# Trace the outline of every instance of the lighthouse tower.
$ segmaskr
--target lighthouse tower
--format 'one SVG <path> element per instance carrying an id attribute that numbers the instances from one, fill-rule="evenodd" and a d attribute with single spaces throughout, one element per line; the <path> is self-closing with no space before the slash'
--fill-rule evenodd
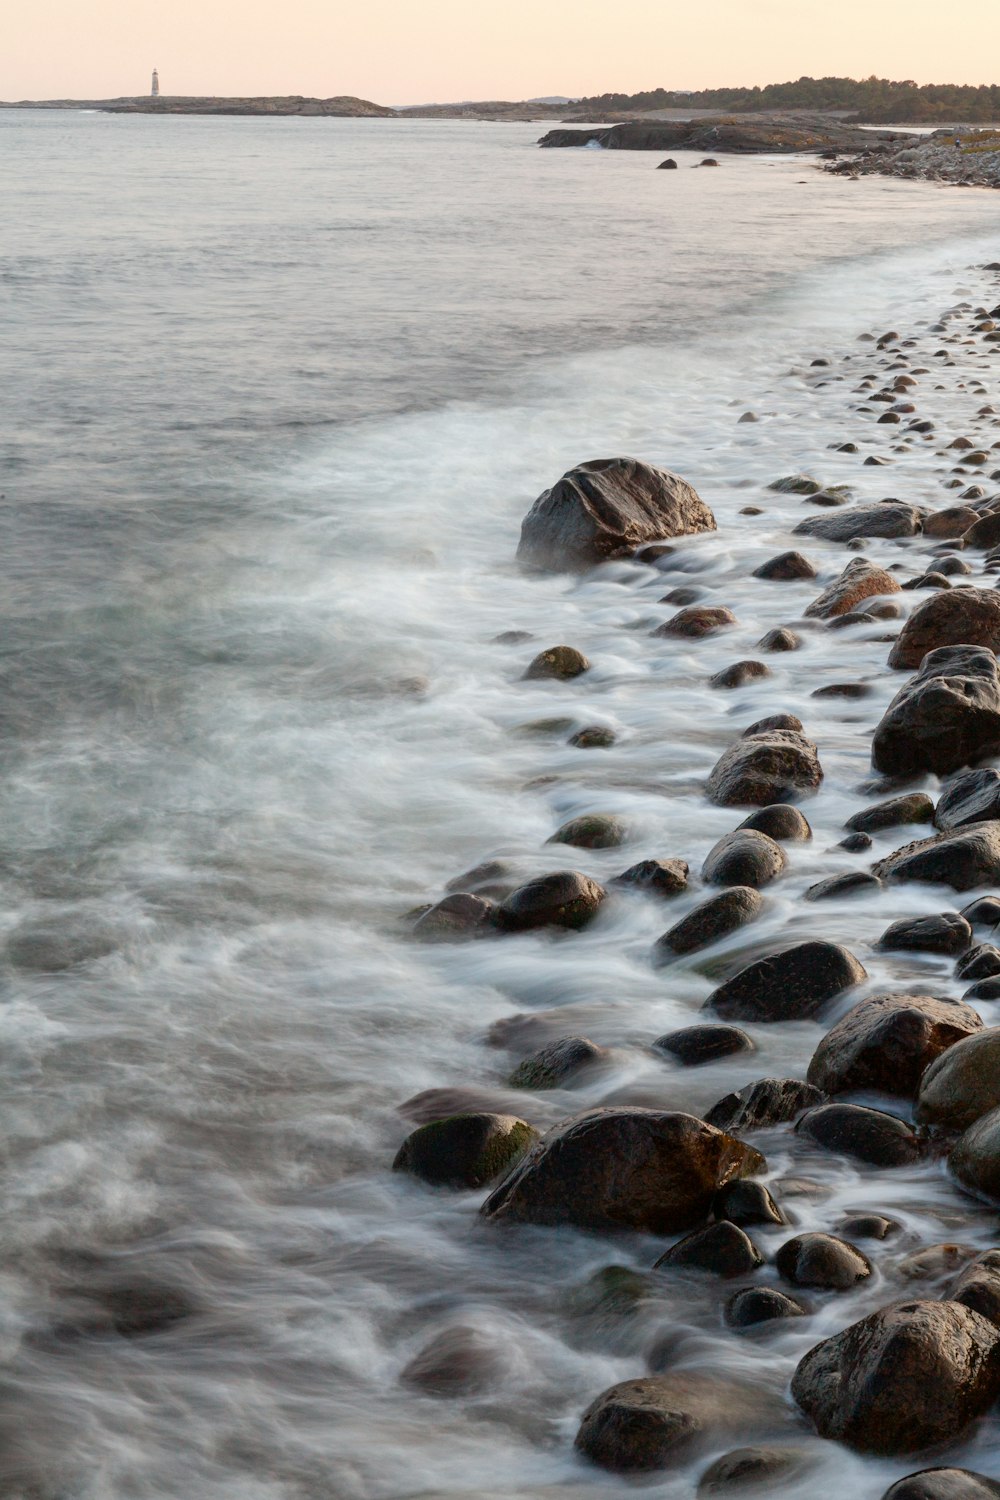
<path id="1" fill-rule="evenodd" d="M 154 68 L 152 73 L 151 94 L 152 97 L 158 97 L 159 93 L 159 86 L 158 71 Z"/>

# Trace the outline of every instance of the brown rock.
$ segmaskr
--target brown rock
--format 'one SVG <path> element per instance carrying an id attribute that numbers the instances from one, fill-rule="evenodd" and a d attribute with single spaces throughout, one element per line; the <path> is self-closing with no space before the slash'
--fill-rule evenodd
<path id="1" fill-rule="evenodd" d="M 893 646 L 888 659 L 889 666 L 895 669 L 912 669 L 918 667 L 928 652 L 944 646 L 965 645 L 984 646 L 995 652 L 1000 646 L 1000 591 L 963 587 L 959 589 L 937 592 L 920 604 L 907 621 Z"/>
<path id="2" fill-rule="evenodd" d="M 539 653 L 530 664 L 523 675 L 524 680 L 548 679 L 567 680 L 580 675 L 590 669 L 590 663 L 584 655 L 574 648 L 562 644 Z"/>
<path id="3" fill-rule="evenodd" d="M 758 890 L 781 874 L 786 864 L 786 857 L 780 845 L 765 833 L 752 829 L 738 829 L 726 835 L 715 844 L 705 859 L 701 874 L 705 883 L 728 886 L 745 886 Z"/>
<path id="4" fill-rule="evenodd" d="M 812 1018 L 832 999 L 866 979 L 866 971 L 856 958 L 843 947 L 822 941 L 811 941 L 798 944 L 751 963 L 714 991 L 705 1003 L 705 1008 L 713 1010 L 726 1019 L 768 1022 Z"/>
<path id="5" fill-rule="evenodd" d="M 844 615 L 865 599 L 900 591 L 900 586 L 895 576 L 860 558 L 849 562 L 842 573 L 805 611 L 807 617 L 829 619 Z"/>
<path id="6" fill-rule="evenodd" d="M 978 513 L 967 506 L 958 505 L 925 514 L 923 524 L 923 533 L 929 537 L 941 539 L 951 539 L 963 536 L 979 519 Z"/>
<path id="7" fill-rule="evenodd" d="M 835 515 L 809 517 L 794 528 L 794 534 L 811 535 L 834 541 L 847 541 L 862 537 L 896 538 L 913 536 L 922 530 L 922 512 L 918 508 L 896 501 L 886 501 L 866 506 L 842 510 Z M 878 589 L 880 593 L 888 590 Z"/>
<path id="8" fill-rule="evenodd" d="M 495 922 L 502 931 L 515 932 L 550 926 L 579 929 L 593 919 L 606 896 L 604 889 L 595 881 L 577 872 L 564 871 L 539 877 L 518 888 L 496 908 Z"/>
<path id="9" fill-rule="evenodd" d="M 855 1005 L 824 1037 L 813 1056 L 807 1074 L 808 1081 L 830 1095 L 867 1090 L 908 1098 L 916 1097 L 923 1071 L 946 1049 L 982 1028 L 981 1017 L 966 1005 L 923 995 L 877 995 Z"/>
<path id="10" fill-rule="evenodd" d="M 814 744 L 802 735 L 789 731 L 772 731 L 742 738 L 724 752 L 709 776 L 706 790 L 710 799 L 722 806 L 751 805 L 762 806 L 787 802 L 798 794 L 815 791 L 823 780 L 823 773 Z"/>
<path id="11" fill-rule="evenodd" d="M 768 560 L 753 571 L 753 576 L 761 579 L 786 581 L 814 579 L 817 575 L 817 571 L 811 562 L 797 551 L 788 551 Z"/>
<path id="12" fill-rule="evenodd" d="M 873 764 L 877 770 L 892 776 L 914 775 L 928 770 L 943 776 L 1000 752 L 1000 673 L 993 651 L 979 646 L 951 646 L 929 651 L 916 675 L 897 693 L 877 727 L 873 739 Z"/>
<path id="13" fill-rule="evenodd" d="M 733 613 L 726 608 L 701 605 L 691 605 L 684 608 L 650 633 L 655 637 L 674 637 L 699 639 L 739 623 Z"/>
<path id="14" fill-rule="evenodd" d="M 963 1131 L 984 1115 L 1000 1107 L 1000 1026 L 978 1030 L 950 1048 L 928 1067 L 920 1082 L 915 1117 L 919 1123 Z"/>
<path id="15" fill-rule="evenodd" d="M 964 891 L 1000 881 L 1000 821 L 975 824 L 956 833 L 943 834 L 906 845 L 875 865 L 873 872 L 883 879 L 896 882 L 913 881 L 950 886 L 954 891 Z"/>

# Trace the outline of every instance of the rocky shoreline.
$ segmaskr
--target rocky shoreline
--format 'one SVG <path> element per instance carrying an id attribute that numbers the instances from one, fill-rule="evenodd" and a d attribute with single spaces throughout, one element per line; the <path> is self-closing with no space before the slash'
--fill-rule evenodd
<path id="1" fill-rule="evenodd" d="M 731 809 L 735 821 L 695 870 L 682 848 L 605 873 L 631 837 L 627 820 L 608 812 L 575 817 L 554 830 L 549 872 L 519 881 L 515 866 L 491 854 L 409 918 L 413 939 L 436 944 L 575 943 L 634 902 L 661 909 L 666 928 L 648 959 L 667 985 L 700 975 L 708 990 L 685 1026 L 635 1044 L 665 1067 L 660 1100 L 611 1082 L 614 1052 L 603 1040 L 559 1029 L 559 1010 L 494 1026 L 488 1041 L 511 1054 L 500 1082 L 486 1055 L 481 1083 L 450 1079 L 399 1106 L 410 1125 L 392 1165 L 427 1191 L 480 1193 L 467 1204 L 489 1235 L 586 1231 L 610 1257 L 564 1317 L 593 1319 L 635 1372 L 579 1404 L 574 1448 L 585 1462 L 617 1475 L 697 1470 L 698 1496 L 773 1493 L 816 1472 L 824 1442 L 896 1464 L 884 1500 L 979 1500 L 1000 1494 L 1000 1479 L 961 1467 L 1000 1401 L 1000 1030 L 993 1007 L 1000 998 L 1000 773 L 987 763 L 1000 755 L 1000 493 L 1000 411 L 988 403 L 1000 331 L 1000 265 L 979 270 L 979 295 L 959 300 L 930 325 L 861 335 L 857 351 L 837 361 L 819 354 L 796 378 L 818 393 L 850 380 L 853 427 L 828 447 L 871 470 L 923 452 L 940 497 L 855 503 L 848 489 L 805 474 L 775 474 L 770 494 L 803 505 L 788 546 L 754 568 L 747 583 L 790 606 L 747 656 L 708 677 L 714 692 L 746 691 L 745 721 L 700 786 L 706 808 Z M 685 479 L 631 458 L 583 462 L 541 495 L 524 520 L 517 559 L 543 577 L 617 568 L 624 587 L 668 586 L 650 648 L 698 657 L 740 626 L 716 589 L 704 542 L 721 536 L 715 513 Z M 838 843 L 819 859 L 820 879 L 797 889 L 802 915 L 779 942 L 753 936 L 775 892 L 792 882 L 823 799 L 828 743 L 863 745 L 872 763 Z M 571 745 L 612 762 L 616 735 L 600 724 L 574 725 L 571 701 L 594 667 L 577 644 L 544 644 L 512 629 L 502 644 L 524 656 L 512 693 L 547 684 L 564 702 Z M 815 632 L 830 633 L 844 654 L 842 674 L 797 690 L 832 713 L 814 734 L 790 711 L 752 716 L 753 690 L 786 664 Z M 456 1327 L 417 1352 L 401 1374 L 408 1386 L 456 1401 L 489 1387 L 496 1348 Z M 732 1358 L 712 1374 L 686 1367 L 683 1337 L 653 1315 L 679 1291 Z M 696 1114 L 669 1099 L 685 1072 L 730 1056 L 751 1065 L 751 1080 Z M 826 931 L 823 912 L 891 893 L 897 915 L 872 942 Z M 915 1238 L 912 1218 L 869 1206 L 905 1173 L 937 1209 L 942 1238 Z M 851 667 L 852 644 L 881 642 L 896 691 L 872 727 L 856 708 L 877 686 Z M 831 1170 L 865 1183 L 865 1209 L 845 1209 L 827 1186 Z M 796 1360 L 778 1380 L 768 1351 L 785 1328 L 801 1332 Z M 769 1061 L 806 1046 L 798 1073 L 768 1072 Z M 767 496 L 741 514 L 763 515 Z"/>
<path id="2" fill-rule="evenodd" d="M 897 131 L 870 131 L 828 116 L 788 115 L 696 118 L 684 120 L 636 120 L 584 129 L 563 127 L 550 130 L 537 143 L 544 148 L 577 148 L 598 145 L 606 149 L 649 151 L 694 150 L 733 154 L 820 154 L 827 151 L 861 153 L 881 144 L 888 148 L 903 140 L 913 140 Z"/>
<path id="3" fill-rule="evenodd" d="M 937 131 L 916 143 L 912 138 L 900 149 L 898 142 L 881 143 L 849 160 L 830 165 L 826 170 L 849 177 L 875 174 L 912 180 L 948 183 L 958 186 L 1000 188 L 1000 131 L 991 129 Z"/>

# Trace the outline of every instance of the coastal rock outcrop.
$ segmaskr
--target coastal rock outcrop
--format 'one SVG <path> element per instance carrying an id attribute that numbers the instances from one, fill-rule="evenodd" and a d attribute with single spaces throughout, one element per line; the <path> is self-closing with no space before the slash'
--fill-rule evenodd
<path id="1" fill-rule="evenodd" d="M 873 740 L 873 763 L 876 769 L 894 777 L 930 771 L 943 776 L 1000 752 L 1000 672 L 994 652 L 984 647 L 957 645 L 934 649 L 925 656 L 918 672 L 895 696 L 876 729 Z"/>
<path id="2" fill-rule="evenodd" d="M 580 571 L 607 559 L 629 555 L 645 543 L 717 529 L 712 513 L 689 484 L 674 473 L 626 457 L 587 461 L 572 469 L 536 500 L 523 522 L 517 557 L 523 564 L 550 571 Z"/>
<path id="3" fill-rule="evenodd" d="M 483 1205 L 482 1213 L 491 1220 L 549 1225 L 567 1224 L 596 1229 L 629 1229 L 670 1236 L 705 1223 L 716 1193 L 729 1180 L 764 1170 L 764 1157 L 742 1142 L 691 1115 L 640 1108 L 601 1108 L 559 1125 L 547 1134 Z"/>

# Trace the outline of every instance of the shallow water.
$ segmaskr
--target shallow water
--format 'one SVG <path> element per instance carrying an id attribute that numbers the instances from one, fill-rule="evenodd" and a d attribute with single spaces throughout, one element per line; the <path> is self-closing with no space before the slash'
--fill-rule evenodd
<path id="1" fill-rule="evenodd" d="M 745 1374 L 784 1397 L 793 1364 L 814 1342 L 895 1295 L 894 1262 L 924 1242 L 992 1244 L 996 1217 L 958 1194 L 938 1166 L 879 1174 L 805 1148 L 785 1130 L 762 1135 L 772 1185 L 800 1229 L 834 1228 L 845 1210 L 871 1206 L 902 1220 L 905 1235 L 870 1249 L 878 1275 L 858 1294 L 815 1296 L 813 1317 L 763 1340 L 723 1332 L 716 1288 L 680 1277 L 636 1318 L 581 1314 L 571 1292 L 608 1263 L 650 1267 L 664 1243 L 543 1230 L 496 1233 L 476 1219 L 481 1194 L 436 1194 L 387 1170 L 410 1123 L 399 1107 L 426 1088 L 470 1088 L 543 1123 L 608 1100 L 701 1110 L 744 1081 L 803 1072 L 821 1026 L 752 1027 L 758 1053 L 686 1073 L 648 1051 L 651 1039 L 693 1018 L 713 984 L 703 955 L 654 971 L 651 942 L 699 899 L 613 901 L 587 933 L 428 949 L 410 943 L 403 915 L 481 859 L 503 856 L 526 874 L 571 866 L 605 878 L 643 857 L 702 857 L 742 816 L 705 803 L 700 785 L 722 749 L 754 718 L 795 711 L 818 742 L 827 780 L 807 810 L 815 839 L 796 846 L 748 943 L 809 934 L 847 943 L 883 985 L 961 994 L 947 961 L 871 951 L 890 920 L 954 905 L 951 894 L 908 888 L 813 906 L 800 900 L 809 883 L 866 861 L 831 849 L 864 796 L 871 730 L 901 679 L 885 669 L 887 623 L 842 632 L 806 631 L 801 652 L 768 659 L 772 677 L 732 693 L 709 690 L 706 679 L 801 612 L 850 553 L 806 538 L 820 583 L 764 584 L 748 576 L 810 508 L 764 486 L 801 468 L 858 496 L 947 505 L 953 457 L 937 441 L 894 454 L 898 433 L 858 417 L 851 390 L 876 357 L 860 332 L 920 335 L 918 406 L 948 435 L 995 439 L 970 380 L 994 389 L 991 358 L 968 346 L 940 373 L 926 325 L 955 303 L 994 305 L 998 199 L 919 185 L 823 177 L 801 162 L 729 160 L 716 172 L 658 174 L 645 154 L 532 150 L 535 128 L 439 123 L 154 119 L 3 114 L 6 434 L 0 476 L 7 585 L 4 596 L 0 1065 L 6 1102 L 1 1322 L 5 1494 L 70 1500 L 381 1500 L 631 1494 L 572 1454 L 579 1412 L 607 1384 L 642 1373 L 659 1335 L 680 1324 L 676 1367 Z M 577 460 L 616 451 L 668 465 L 691 479 L 719 518 L 719 533 L 683 543 L 663 571 L 622 562 L 580 579 L 523 577 L 512 564 L 520 519 L 537 492 Z M 399 1383 L 406 1362 L 437 1333 L 470 1325 L 500 1352 L 494 1379 L 471 1399 L 433 1400 Z M 502 1080 L 538 1038 L 582 1034 L 614 1050 L 611 1068 L 573 1091 L 513 1096 Z M 778 1430 L 820 1465 L 786 1492 L 850 1487 L 864 1500 L 919 1463 L 865 1461 L 812 1437 L 789 1405 Z M 99 1311 L 123 1283 L 183 1291 L 191 1312 L 151 1336 L 122 1337 Z M 682 581 L 736 612 L 738 629 L 694 645 L 649 639 Z M 561 821 L 586 810 L 623 814 L 633 830 L 625 850 L 586 853 L 544 844 Z M 586 651 L 594 670 L 574 684 L 521 683 L 530 656 L 560 640 Z M 550 717 L 614 727 L 614 749 L 588 752 L 522 726 Z M 961 1449 L 961 1463 L 1000 1473 L 1000 1433 L 991 1419 Z M 705 1457 L 641 1487 L 657 1497 L 688 1496 Z M 868 554 L 916 573 L 926 543 L 872 543 Z M 816 686 L 860 678 L 873 690 L 863 701 L 810 700 Z M 894 460 L 881 470 L 828 447 L 849 438 Z M 491 1026 L 524 1015 L 508 1049 L 488 1044 Z M 535 639 L 505 647 L 492 637 L 516 627 Z M 897 829 L 875 837 L 878 854 L 910 836 Z M 736 963 L 738 937 L 709 955 Z M 754 1234 L 770 1253 L 788 1234 Z"/>

